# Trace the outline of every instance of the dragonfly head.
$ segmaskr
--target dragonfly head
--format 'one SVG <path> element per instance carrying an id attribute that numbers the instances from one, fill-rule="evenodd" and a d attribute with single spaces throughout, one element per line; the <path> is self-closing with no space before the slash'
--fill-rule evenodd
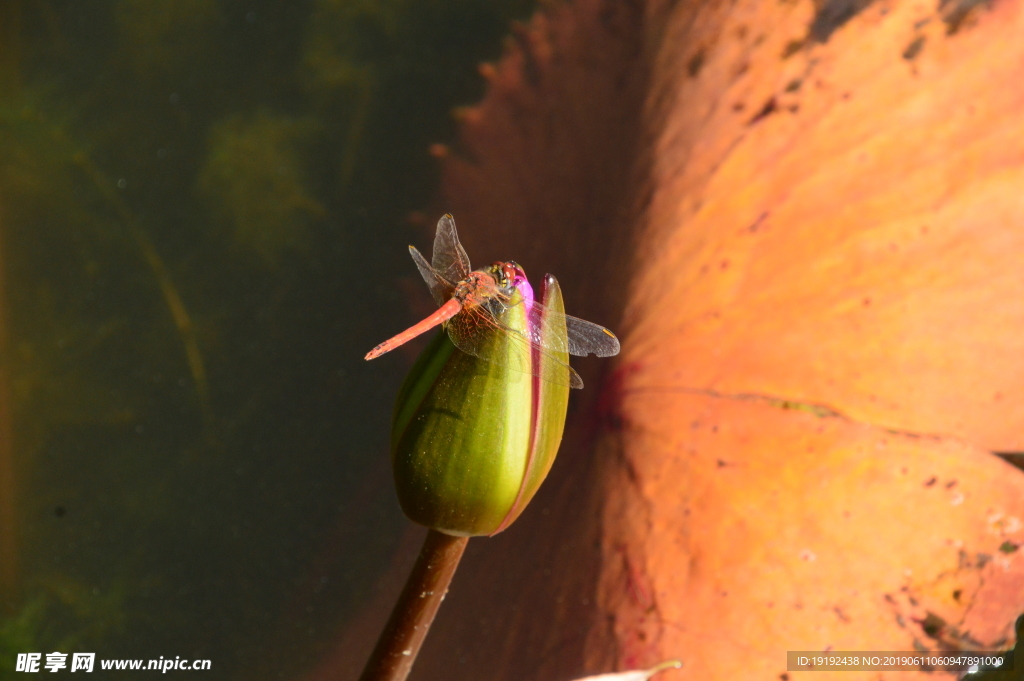
<path id="1" fill-rule="evenodd" d="M 534 292 L 522 268 L 514 261 L 494 262 L 486 272 L 493 278 L 497 290 L 501 294 L 493 301 L 500 306 L 507 305 L 517 291 L 529 308 L 534 300 Z"/>
<path id="2" fill-rule="evenodd" d="M 491 268 L 499 288 L 504 291 L 510 292 L 514 289 L 520 288 L 527 282 L 527 278 L 522 268 L 515 261 L 495 262 Z"/>

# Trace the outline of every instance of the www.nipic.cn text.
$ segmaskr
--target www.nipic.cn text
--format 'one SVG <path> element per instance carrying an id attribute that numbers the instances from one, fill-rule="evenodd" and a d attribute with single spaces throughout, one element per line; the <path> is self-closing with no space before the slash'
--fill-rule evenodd
<path id="1" fill-rule="evenodd" d="M 16 662 L 15 671 L 28 673 L 68 671 L 73 672 L 93 672 L 97 667 L 102 670 L 159 671 L 163 673 L 173 670 L 179 671 L 210 670 L 212 661 L 206 659 L 182 659 L 179 655 L 174 658 L 142 659 L 100 659 L 97 664 L 95 653 L 75 653 L 69 654 L 57 652 L 43 654 L 39 653 L 18 653 Z"/>

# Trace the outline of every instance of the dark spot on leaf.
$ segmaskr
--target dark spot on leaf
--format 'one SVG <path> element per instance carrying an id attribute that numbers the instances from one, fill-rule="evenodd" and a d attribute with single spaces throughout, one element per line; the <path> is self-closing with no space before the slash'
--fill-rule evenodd
<path id="1" fill-rule="evenodd" d="M 805 40 L 791 40 L 785 46 L 782 53 L 782 59 L 786 59 L 788 58 L 800 50 L 803 47 Z"/>
<path id="2" fill-rule="evenodd" d="M 958 603 L 962 594 L 962 590 L 958 589 L 952 592 L 952 596 Z"/>
<path id="3" fill-rule="evenodd" d="M 703 49 L 699 49 L 690 59 L 687 64 L 687 69 L 688 75 L 692 78 L 698 75 L 705 61 L 705 55 Z"/>
<path id="4" fill-rule="evenodd" d="M 789 681 L 790 677 L 787 673 L 783 673 L 779 675 L 779 679 L 782 681 Z"/>
<path id="5" fill-rule="evenodd" d="M 733 111 L 737 112 L 741 112 L 745 107 L 744 103 L 742 102 L 735 102 L 732 107 Z"/>
<path id="6" fill-rule="evenodd" d="M 916 38 L 906 47 L 902 53 L 902 58 L 909 61 L 914 59 L 922 50 L 926 41 L 926 37 L 922 35 Z"/>
<path id="7" fill-rule="evenodd" d="M 938 639 L 946 625 L 946 621 L 934 613 L 928 612 L 925 618 L 920 623 L 922 629 L 927 636 L 934 639 Z"/>
<path id="8" fill-rule="evenodd" d="M 999 547 L 999 551 L 1003 553 L 1012 553 L 1017 551 L 1019 547 L 1018 545 L 1012 542 L 1008 541 L 1004 541 Z"/>
<path id="9" fill-rule="evenodd" d="M 748 123 L 748 125 L 752 125 L 772 114 L 777 110 L 777 104 L 774 97 L 770 97 L 758 113 L 754 115 Z"/>
<path id="10" fill-rule="evenodd" d="M 945 484 L 945 488 L 947 489 L 951 489 L 957 484 L 957 480 L 950 480 Z"/>
<path id="11" fill-rule="evenodd" d="M 992 560 L 992 556 L 988 554 L 978 552 L 976 555 L 976 565 L 978 569 L 983 568 L 986 564 Z"/>
<path id="12" fill-rule="evenodd" d="M 802 84 L 802 79 L 795 79 L 790 81 L 785 88 L 785 92 L 789 93 L 798 91 Z"/>
<path id="13" fill-rule="evenodd" d="M 756 233 L 760 228 L 763 222 L 765 221 L 769 214 L 768 211 L 763 211 L 758 217 L 746 230 L 751 233 Z"/>
<path id="14" fill-rule="evenodd" d="M 926 487 L 932 487 L 937 482 L 937 478 L 934 476 L 930 478 L 924 483 L 925 488 Z"/>
<path id="15" fill-rule="evenodd" d="M 719 459 L 716 461 L 717 467 L 722 468 L 727 467 L 728 463 L 723 460 Z"/>
<path id="16" fill-rule="evenodd" d="M 815 41 L 823 43 L 827 41 L 833 32 L 866 8 L 871 4 L 872 0 L 817 0 L 815 4 L 816 10 L 815 16 L 809 28 L 809 37 Z"/>
<path id="17" fill-rule="evenodd" d="M 975 10 L 982 7 L 987 8 L 990 6 L 990 0 L 940 0 L 939 9 L 945 23 L 947 35 L 951 35 L 957 32 L 965 25 L 965 21 L 973 14 Z"/>

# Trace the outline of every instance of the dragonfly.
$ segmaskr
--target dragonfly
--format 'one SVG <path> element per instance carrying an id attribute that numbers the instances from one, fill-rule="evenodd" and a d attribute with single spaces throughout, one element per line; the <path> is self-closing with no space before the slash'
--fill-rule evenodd
<path id="1" fill-rule="evenodd" d="M 438 222 L 430 264 L 414 246 L 409 246 L 410 253 L 439 308 L 435 312 L 411 327 L 378 345 L 365 356 L 367 361 L 378 357 L 441 324 L 454 345 L 467 354 L 573 388 L 583 388 L 581 376 L 553 353 L 605 357 L 617 355 L 621 347 L 615 335 L 605 327 L 549 309 L 533 299 L 532 289 L 522 268 L 514 261 L 496 262 L 484 269 L 472 270 L 467 254 L 459 241 L 453 216 L 447 213 Z M 511 326 L 511 314 L 521 319 L 520 305 L 528 305 L 526 330 Z M 542 334 L 538 320 L 548 318 L 547 331 Z M 554 285 L 554 278 L 548 274 L 545 285 Z M 534 361 L 542 355 L 546 361 Z"/>

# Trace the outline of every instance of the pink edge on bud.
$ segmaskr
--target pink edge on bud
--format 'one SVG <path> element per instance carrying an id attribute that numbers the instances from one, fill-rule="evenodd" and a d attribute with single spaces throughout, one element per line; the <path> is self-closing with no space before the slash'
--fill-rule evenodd
<path id="1" fill-rule="evenodd" d="M 515 499 L 498 528 L 488 536 L 493 536 L 505 530 L 520 514 L 525 492 L 530 481 L 537 455 L 537 444 L 540 422 L 541 391 L 543 387 L 543 380 L 536 375 L 532 375 L 531 406 L 531 429 L 528 450 L 522 480 Z M 514 283 L 524 300 L 528 330 L 527 337 L 532 337 L 535 327 L 542 322 L 533 312 L 535 297 L 534 290 L 523 272 L 521 277 L 517 276 Z M 547 303 L 550 275 L 545 276 L 542 304 Z M 540 360 L 540 355 L 536 348 L 533 348 L 531 361 L 535 367 Z"/>

